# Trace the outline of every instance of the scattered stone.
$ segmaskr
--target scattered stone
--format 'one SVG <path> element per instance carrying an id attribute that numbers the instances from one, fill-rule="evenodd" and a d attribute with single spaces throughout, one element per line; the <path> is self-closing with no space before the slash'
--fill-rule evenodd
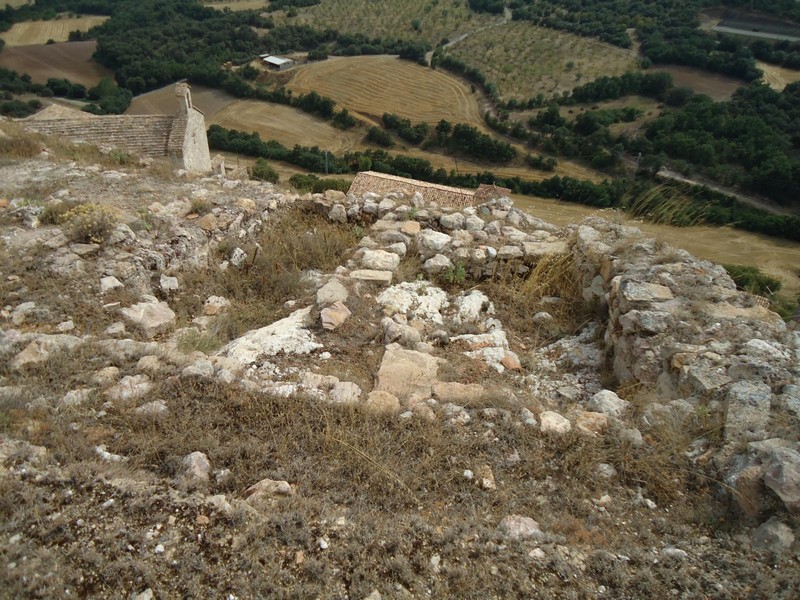
<path id="1" fill-rule="evenodd" d="M 668 547 L 663 548 L 661 552 L 662 555 L 670 559 L 679 560 L 684 560 L 688 558 L 688 553 L 681 549 L 670 546 L 666 546 Z"/>
<path id="2" fill-rule="evenodd" d="M 499 531 L 507 538 L 513 540 L 519 540 L 538 537 L 543 535 L 538 523 L 532 518 L 516 514 L 504 517 L 498 526 Z"/>
<path id="3" fill-rule="evenodd" d="M 207 316 L 216 316 L 223 310 L 231 305 L 229 300 L 220 296 L 210 296 L 203 305 L 203 314 Z"/>
<path id="4" fill-rule="evenodd" d="M 570 421 L 558 413 L 551 411 L 544 411 L 539 416 L 541 423 L 540 428 L 542 433 L 566 434 L 572 429 Z"/>
<path id="5" fill-rule="evenodd" d="M 481 488 L 488 491 L 493 491 L 497 489 L 497 487 L 494 475 L 490 465 L 483 465 L 477 469 L 477 480 Z"/>
<path id="6" fill-rule="evenodd" d="M 251 505 L 255 505 L 262 501 L 278 497 L 283 497 L 295 495 L 295 489 L 286 481 L 273 480 L 268 478 L 262 480 L 245 490 L 244 495 L 247 502 Z"/>
<path id="7" fill-rule="evenodd" d="M 140 375 L 128 376 L 122 378 L 117 385 L 109 389 L 106 393 L 112 401 L 126 401 L 140 398 L 146 395 L 152 389 L 153 385 L 148 376 L 141 373 Z"/>
<path id="8" fill-rule="evenodd" d="M 612 391 L 608 390 L 603 390 L 593 395 L 587 404 L 587 408 L 592 411 L 598 412 L 608 416 L 620 418 L 629 405 L 628 402 L 618 397 L 618 395 Z"/>
<path id="9" fill-rule="evenodd" d="M 362 390 L 357 384 L 350 382 L 338 382 L 334 384 L 329 393 L 329 398 L 331 402 L 338 404 L 355 404 L 360 401 L 362 394 Z"/>
<path id="10" fill-rule="evenodd" d="M 399 267 L 400 261 L 400 257 L 396 254 L 382 250 L 366 250 L 361 260 L 361 264 L 365 269 L 381 271 L 394 271 Z"/>
<path id="11" fill-rule="evenodd" d="M 439 360 L 429 355 L 412 350 L 403 349 L 399 344 L 394 343 L 387 346 L 377 377 L 377 384 L 375 389 L 389 392 L 401 400 L 406 399 L 412 392 L 419 391 L 424 394 L 430 395 L 432 385 L 437 377 Z"/>
<path id="12" fill-rule="evenodd" d="M 435 256 L 425 261 L 423 265 L 423 270 L 429 274 L 438 274 L 454 268 L 453 262 L 446 256 L 442 254 L 436 254 Z"/>
<path id="13" fill-rule="evenodd" d="M 209 480 L 209 474 L 211 470 L 211 465 L 207 455 L 199 451 L 195 451 L 187 455 L 183 458 L 184 472 L 185 477 L 193 481 L 206 484 Z"/>
<path id="14" fill-rule="evenodd" d="M 175 321 L 176 316 L 167 303 L 162 301 L 158 301 L 155 297 L 150 296 L 145 298 L 145 301 L 133 305 L 129 307 L 120 309 L 122 316 L 141 331 L 148 338 L 152 338 L 161 333 L 171 328 Z"/>
<path id="15" fill-rule="evenodd" d="M 144 416 L 156 416 L 164 414 L 168 412 L 168 408 L 166 404 L 163 400 L 156 400 L 135 408 L 135 413 Z"/>
<path id="16" fill-rule="evenodd" d="M 167 293 L 177 291 L 179 288 L 179 283 L 177 277 L 167 276 L 163 274 L 160 277 L 160 286 L 163 291 Z"/>
<path id="17" fill-rule="evenodd" d="M 380 390 L 372 390 L 367 396 L 365 406 L 375 413 L 396 414 L 400 412 L 401 406 L 399 399 L 389 392 Z"/>
<path id="18" fill-rule="evenodd" d="M 351 311 L 341 301 L 337 301 L 334 303 L 321 310 L 320 315 L 322 326 L 325 329 L 331 331 L 336 329 L 344 323 L 351 315 Z"/>
<path id="19" fill-rule="evenodd" d="M 582 433 L 595 437 L 604 431 L 607 425 L 609 417 L 605 414 L 597 412 L 590 412 L 581 412 L 576 419 L 575 424 L 577 430 Z"/>
<path id="20" fill-rule="evenodd" d="M 343 303 L 348 299 L 349 293 L 346 287 L 335 276 L 319 289 L 316 294 L 316 302 L 317 306 L 320 310 L 325 307 L 339 302 Z"/>
<path id="21" fill-rule="evenodd" d="M 232 341 L 215 354 L 219 356 L 225 356 L 234 360 L 243 365 L 247 365 L 256 362 L 261 356 L 273 356 L 281 352 L 288 354 L 307 354 L 322 347 L 307 328 L 313 324 L 311 316 L 311 306 L 295 311 L 289 316 L 265 327 L 247 332 L 243 336 Z"/>
<path id="22" fill-rule="evenodd" d="M 433 396 L 442 403 L 469 404 L 477 402 L 485 395 L 485 389 L 479 384 L 463 384 L 455 382 L 442 382 L 438 381 L 433 383 L 432 389 Z"/>
<path id="23" fill-rule="evenodd" d="M 350 272 L 349 276 L 353 279 L 386 285 L 391 285 L 393 275 L 392 271 L 387 271 L 363 269 L 361 270 L 355 270 Z"/>
<path id="24" fill-rule="evenodd" d="M 778 555 L 788 552 L 793 548 L 795 539 L 792 529 L 777 517 L 773 517 L 757 528 L 752 537 L 751 542 L 753 548 L 758 551 L 768 552 Z"/>

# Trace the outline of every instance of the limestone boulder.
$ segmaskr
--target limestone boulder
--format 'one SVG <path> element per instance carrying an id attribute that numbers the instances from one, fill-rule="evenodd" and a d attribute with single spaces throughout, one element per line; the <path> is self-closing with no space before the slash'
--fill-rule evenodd
<path id="1" fill-rule="evenodd" d="M 167 303 L 162 301 L 158 301 L 155 297 L 149 296 L 144 301 L 119 310 L 125 320 L 133 326 L 140 330 L 147 338 L 151 338 L 170 329 L 174 325 L 176 316 Z"/>
<path id="2" fill-rule="evenodd" d="M 439 359 L 427 354 L 413 350 L 407 350 L 398 344 L 394 343 L 387 346 L 378 372 L 376 390 L 389 392 L 400 400 L 406 399 L 414 392 L 430 395 L 432 386 L 437 377 L 439 365 Z"/>

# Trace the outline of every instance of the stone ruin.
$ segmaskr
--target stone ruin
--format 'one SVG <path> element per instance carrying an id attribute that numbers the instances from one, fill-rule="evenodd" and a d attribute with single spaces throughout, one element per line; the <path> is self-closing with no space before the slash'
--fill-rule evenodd
<path id="1" fill-rule="evenodd" d="M 203 113 L 193 106 L 189 85 L 182 82 L 176 85 L 177 109 L 174 115 L 107 115 L 99 116 L 59 105 L 51 105 L 38 113 L 18 122 L 27 129 L 42 134 L 68 138 L 72 140 L 94 144 L 103 147 L 117 148 L 150 158 L 169 157 L 179 168 L 198 173 L 209 173 L 212 168 Z"/>

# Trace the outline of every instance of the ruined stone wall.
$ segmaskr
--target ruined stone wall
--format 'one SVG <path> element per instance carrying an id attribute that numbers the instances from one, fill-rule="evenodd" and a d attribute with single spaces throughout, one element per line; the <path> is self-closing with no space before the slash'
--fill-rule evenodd
<path id="1" fill-rule="evenodd" d="M 204 118 L 203 114 L 195 109 L 191 109 L 188 114 L 185 125 L 184 132 L 182 150 L 183 162 L 184 167 L 187 171 L 206 173 L 211 171 L 211 161 Z"/>

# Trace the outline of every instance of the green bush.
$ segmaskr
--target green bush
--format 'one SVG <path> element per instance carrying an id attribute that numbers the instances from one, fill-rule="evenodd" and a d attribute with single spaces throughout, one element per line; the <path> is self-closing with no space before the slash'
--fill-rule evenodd
<path id="1" fill-rule="evenodd" d="M 262 158 L 258 158 L 253 166 L 250 170 L 251 177 L 258 180 L 265 181 L 275 184 L 279 182 L 279 174 L 268 164 L 266 160 Z"/>
<path id="2" fill-rule="evenodd" d="M 771 298 L 781 289 L 782 283 L 777 279 L 763 273 L 755 266 L 733 265 L 722 265 L 734 281 L 739 289 L 746 291 L 750 293 Z"/>

